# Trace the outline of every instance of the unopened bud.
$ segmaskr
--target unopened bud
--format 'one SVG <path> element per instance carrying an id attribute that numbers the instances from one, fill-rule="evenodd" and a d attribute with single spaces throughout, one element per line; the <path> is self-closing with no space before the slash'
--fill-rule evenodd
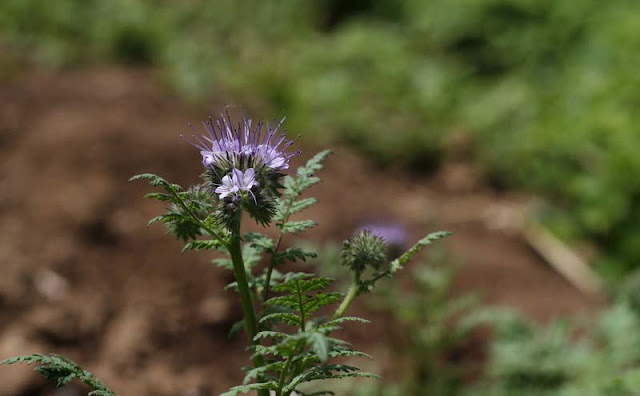
<path id="1" fill-rule="evenodd" d="M 344 242 L 341 257 L 341 263 L 349 268 L 357 274 L 361 274 L 368 267 L 375 269 L 379 269 L 386 261 L 386 246 L 382 238 L 378 237 L 367 230 L 362 230 Z"/>

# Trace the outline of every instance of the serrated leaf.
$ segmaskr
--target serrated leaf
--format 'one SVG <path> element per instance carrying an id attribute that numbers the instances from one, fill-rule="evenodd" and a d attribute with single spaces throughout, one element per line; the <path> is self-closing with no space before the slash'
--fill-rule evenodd
<path id="1" fill-rule="evenodd" d="M 317 258 L 317 253 L 299 248 L 288 248 L 280 252 L 274 254 L 276 262 L 279 264 L 283 263 L 286 260 L 293 262 L 300 261 L 306 262 L 308 258 Z"/>
<path id="2" fill-rule="evenodd" d="M 170 192 L 177 192 L 182 190 L 182 187 L 176 184 L 170 183 L 161 177 L 157 176 L 158 175 L 147 173 L 136 175 L 129 179 L 130 182 L 140 180 L 148 180 L 153 187 L 161 186 Z"/>
<path id="3" fill-rule="evenodd" d="M 286 333 L 279 332 L 273 331 L 261 331 L 256 334 L 256 335 L 253 340 L 256 341 L 267 338 L 282 339 L 288 338 L 290 335 Z"/>
<path id="4" fill-rule="evenodd" d="M 366 372 L 358 372 L 358 368 L 352 366 L 336 364 L 330 364 L 332 365 L 319 366 L 313 367 L 307 371 L 293 378 L 291 381 L 283 390 L 285 394 L 294 390 L 301 383 L 327 379 L 335 379 L 351 377 L 367 377 L 381 379 L 378 375 Z M 337 374 L 333 372 L 338 372 Z"/>
<path id="5" fill-rule="evenodd" d="M 221 241 L 215 240 L 195 240 L 188 243 L 183 247 L 182 252 L 190 250 L 198 251 L 205 250 L 217 250 L 224 246 Z"/>
<path id="6" fill-rule="evenodd" d="M 259 322 L 262 323 L 269 321 L 275 321 L 283 323 L 288 325 L 295 326 L 300 325 L 300 318 L 294 314 L 288 313 L 275 313 L 266 315 L 261 318 Z"/>
<path id="7" fill-rule="evenodd" d="M 277 372 L 282 370 L 284 367 L 284 362 L 279 361 L 271 363 L 259 367 L 250 369 L 246 374 L 243 380 L 243 385 L 246 385 L 255 380 L 259 377 L 263 378 L 269 378 L 268 373 L 271 371 Z"/>
<path id="8" fill-rule="evenodd" d="M 309 301 L 304 301 L 304 309 L 306 315 L 313 312 L 324 306 L 333 304 L 341 300 L 344 294 L 336 292 L 334 293 L 318 293 L 312 296 Z"/>
<path id="9" fill-rule="evenodd" d="M 266 301 L 265 304 L 267 306 L 272 306 L 277 305 L 285 307 L 296 310 L 298 310 L 298 305 L 299 307 L 297 296 L 288 295 L 286 296 L 281 296 L 273 297 Z"/>
<path id="10" fill-rule="evenodd" d="M 327 363 L 329 356 L 329 341 L 325 335 L 317 332 L 313 332 L 310 336 L 312 343 L 312 349 L 316 354 L 322 363 L 325 364 Z"/>
<path id="11" fill-rule="evenodd" d="M 163 193 L 149 193 L 143 196 L 146 197 L 144 198 L 159 200 L 157 201 L 168 202 L 166 201 L 172 202 L 176 202 L 176 198 L 172 195 L 170 195 Z"/>
<path id="12" fill-rule="evenodd" d="M 338 317 L 340 318 L 333 319 L 321 325 L 324 326 L 329 326 L 338 325 L 344 322 L 350 321 L 354 322 L 358 322 L 367 324 L 371 322 L 370 321 L 362 318 L 356 317 Z"/>
<path id="13" fill-rule="evenodd" d="M 297 170 L 297 175 L 305 175 L 307 176 L 322 169 L 323 167 L 323 162 L 328 156 L 332 154 L 331 150 L 323 150 L 315 155 L 307 161 L 305 165 Z"/>
<path id="14" fill-rule="evenodd" d="M 147 227 L 149 227 L 153 224 L 159 221 L 162 221 L 164 217 L 164 215 L 159 215 L 154 217 L 147 222 Z"/>
<path id="15" fill-rule="evenodd" d="M 299 221 L 289 221 L 281 225 L 282 232 L 293 233 L 302 232 L 317 225 L 316 221 L 308 220 L 301 220 Z"/>
<path id="16" fill-rule="evenodd" d="M 442 231 L 438 231 L 430 234 L 420 240 L 412 247 L 407 251 L 399 257 L 391 262 L 389 272 L 392 275 L 400 269 L 410 260 L 426 246 L 432 243 L 433 241 L 452 235 L 452 232 Z"/>
<path id="17" fill-rule="evenodd" d="M 319 201 L 315 198 L 313 197 L 309 197 L 307 198 L 301 199 L 292 203 L 289 209 L 289 214 L 294 214 L 302 211 L 317 203 Z"/>
<path id="18" fill-rule="evenodd" d="M 239 394 L 244 394 L 249 393 L 253 391 L 260 390 L 273 390 L 277 389 L 277 383 L 274 381 L 269 381 L 269 382 L 249 384 L 247 385 L 237 386 L 232 388 L 228 391 L 219 395 L 220 396 L 236 396 Z"/>
<path id="19" fill-rule="evenodd" d="M 303 292 L 307 293 L 326 289 L 334 280 L 330 278 L 319 278 L 303 279 L 309 277 L 309 274 L 296 274 L 299 276 L 292 277 L 289 279 L 285 279 L 285 282 L 273 288 L 275 292 L 286 292 L 293 293 L 297 292 L 298 288 Z"/>
<path id="20" fill-rule="evenodd" d="M 295 177 L 287 176 L 283 179 L 283 188 L 284 186 L 283 196 L 277 200 L 276 212 L 273 218 L 279 229 L 286 223 L 291 214 L 299 212 L 312 205 L 316 202 L 314 198 L 309 198 L 298 201 L 296 201 L 303 192 L 310 187 L 321 180 L 312 174 L 322 169 L 322 161 L 331 153 L 328 149 L 317 154 L 306 162 L 305 166 L 298 168 Z"/>
<path id="21" fill-rule="evenodd" d="M 255 248 L 265 252 L 270 252 L 274 249 L 274 244 L 273 239 L 259 233 L 255 232 L 249 232 L 244 234 L 244 240 L 249 243 Z"/>
<path id="22" fill-rule="evenodd" d="M 38 365 L 33 369 L 46 377 L 45 378 L 55 381 L 57 386 L 61 386 L 65 385 L 75 378 L 83 382 L 95 390 L 89 394 L 104 396 L 117 396 L 114 392 L 110 390 L 99 380 L 94 377 L 93 374 L 81 368 L 74 362 L 60 355 L 50 355 L 34 354 L 26 356 L 18 356 L 0 361 L 0 365 L 6 365 L 20 363 Z"/>
<path id="23" fill-rule="evenodd" d="M 329 357 L 333 358 L 340 357 L 360 357 L 369 359 L 373 359 L 373 357 L 365 353 L 359 351 L 347 350 L 339 350 L 337 351 L 330 351 L 329 353 Z"/>

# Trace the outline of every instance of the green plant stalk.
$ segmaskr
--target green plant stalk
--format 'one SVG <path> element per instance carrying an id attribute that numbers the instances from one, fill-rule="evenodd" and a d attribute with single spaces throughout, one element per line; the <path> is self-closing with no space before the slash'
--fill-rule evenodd
<path id="1" fill-rule="evenodd" d="M 305 313 L 303 303 L 303 297 L 298 281 L 296 294 L 298 298 L 299 311 L 301 319 L 300 324 L 300 331 L 305 333 L 306 329 L 306 324 Z M 291 363 L 294 355 L 293 354 L 288 357 L 280 378 L 277 393 L 276 391 L 276 396 L 286 396 L 281 394 L 285 379 L 286 379 L 288 374 L 291 367 Z M 305 342 L 299 342 L 296 348 L 297 350 L 297 355 L 303 354 L 304 350 Z M 301 371 L 300 362 L 294 367 L 294 372 L 292 378 L 300 374 Z"/>
<path id="2" fill-rule="evenodd" d="M 293 359 L 293 355 L 290 355 L 287 359 L 285 366 L 282 371 L 278 382 L 278 387 L 276 391 L 276 396 L 282 396 L 282 392 L 285 382 L 288 373 Z"/>
<path id="3" fill-rule="evenodd" d="M 241 248 L 239 226 L 238 229 L 233 231 L 231 239 L 228 248 L 232 260 L 234 271 L 234 275 L 238 288 L 241 299 L 241 303 L 245 321 L 245 325 L 250 344 L 256 344 L 255 337 L 258 331 L 258 327 L 252 299 L 247 279 Z M 252 358 L 253 365 L 257 368 L 264 365 L 264 360 L 262 356 L 257 355 Z M 268 390 L 258 390 L 258 396 L 268 396 Z"/>
<path id="4" fill-rule="evenodd" d="M 273 270 L 275 266 L 275 254 L 278 252 L 284 233 L 281 231 L 274 249 L 268 268 L 265 281 L 263 296 L 262 301 L 267 301 L 269 294 L 270 284 Z"/>
<path id="5" fill-rule="evenodd" d="M 342 317 L 345 313 L 355 298 L 359 294 L 360 284 L 360 274 L 355 274 L 353 281 L 345 297 L 340 305 L 337 309 L 331 319 L 336 319 Z"/>

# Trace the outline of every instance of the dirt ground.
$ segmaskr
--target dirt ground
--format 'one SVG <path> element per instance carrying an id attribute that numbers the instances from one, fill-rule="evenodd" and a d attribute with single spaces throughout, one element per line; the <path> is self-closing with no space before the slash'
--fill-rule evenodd
<path id="1" fill-rule="evenodd" d="M 167 236 L 159 225 L 146 229 L 146 221 L 161 211 L 162 205 L 141 198 L 151 187 L 143 183 L 127 183 L 129 176 L 150 171 L 184 185 L 196 181 L 202 169 L 197 151 L 177 137 L 189 121 L 195 122 L 220 109 L 221 102 L 206 110 L 186 105 L 163 89 L 145 70 L 117 69 L 68 70 L 57 74 L 37 71 L 0 83 L 0 308 L 0 358 L 36 352 L 64 353 L 92 371 L 121 395 L 161 395 L 198 396 L 215 395 L 240 382 L 240 366 L 248 363 L 243 337 L 227 338 L 227 330 L 242 315 L 230 292 L 222 291 L 231 276 L 207 262 L 206 254 L 180 254 L 180 244 Z M 544 264 L 516 233 L 505 232 L 494 220 L 526 198 L 491 191 L 463 161 L 449 163 L 437 175 L 409 175 L 396 170 L 381 171 L 346 149 L 337 149 L 321 176 L 326 180 L 312 191 L 321 201 L 308 214 L 320 223 L 308 236 L 317 240 L 342 239 L 365 220 L 395 219 L 405 223 L 415 239 L 438 228 L 456 232 L 444 244 L 450 257 L 464 265 L 457 279 L 456 292 L 477 292 L 486 303 L 511 306 L 538 320 L 593 311 L 598 303 L 580 293 Z M 77 385 L 54 391 L 26 367 L 1 367 L 0 372 L 0 396 L 54 395 L 69 396 L 84 394 Z M 371 351 L 385 336 L 385 326 L 373 324 L 350 332 L 348 337 L 360 350 Z M 301 141 L 304 152 L 298 162 L 314 153 Z M 368 308 L 358 303 L 355 309 L 368 316 Z"/>

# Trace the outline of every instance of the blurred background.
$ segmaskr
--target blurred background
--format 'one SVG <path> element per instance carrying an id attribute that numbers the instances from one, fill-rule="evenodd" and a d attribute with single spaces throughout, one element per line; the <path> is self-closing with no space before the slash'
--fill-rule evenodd
<path id="1" fill-rule="evenodd" d="M 273 0 L 164 1 L 160 0 L 3 0 L 0 4 L 0 302 L 0 357 L 37 352 L 61 352 L 80 362 L 122 395 L 216 395 L 241 380 L 240 365 L 249 364 L 242 337 L 227 338 L 227 331 L 241 315 L 231 293 L 221 290 L 231 276 L 212 265 L 206 255 L 184 254 L 158 225 L 146 230 L 145 223 L 163 208 L 140 197 L 151 187 L 126 182 L 133 173 L 152 172 L 183 185 L 197 183 L 201 168 L 199 153 L 177 135 L 230 104 L 235 113 L 265 119 L 285 117 L 290 137 L 300 134 L 298 164 L 325 146 L 336 150 L 314 191 L 321 203 L 309 213 L 320 225 L 306 236 L 329 258 L 311 265 L 327 274 L 342 277 L 334 259 L 340 241 L 367 223 L 403 229 L 399 248 L 438 228 L 457 234 L 433 249 L 392 284 L 353 308 L 375 323 L 350 329 L 347 339 L 376 358 L 365 368 L 382 373 L 386 381 L 337 384 L 339 395 L 640 395 L 640 246 L 640 74 L 640 2 L 632 0 Z M 75 385 L 56 391 L 25 368 L 7 367 L 0 369 L 0 396 L 80 395 L 87 391 Z"/>

